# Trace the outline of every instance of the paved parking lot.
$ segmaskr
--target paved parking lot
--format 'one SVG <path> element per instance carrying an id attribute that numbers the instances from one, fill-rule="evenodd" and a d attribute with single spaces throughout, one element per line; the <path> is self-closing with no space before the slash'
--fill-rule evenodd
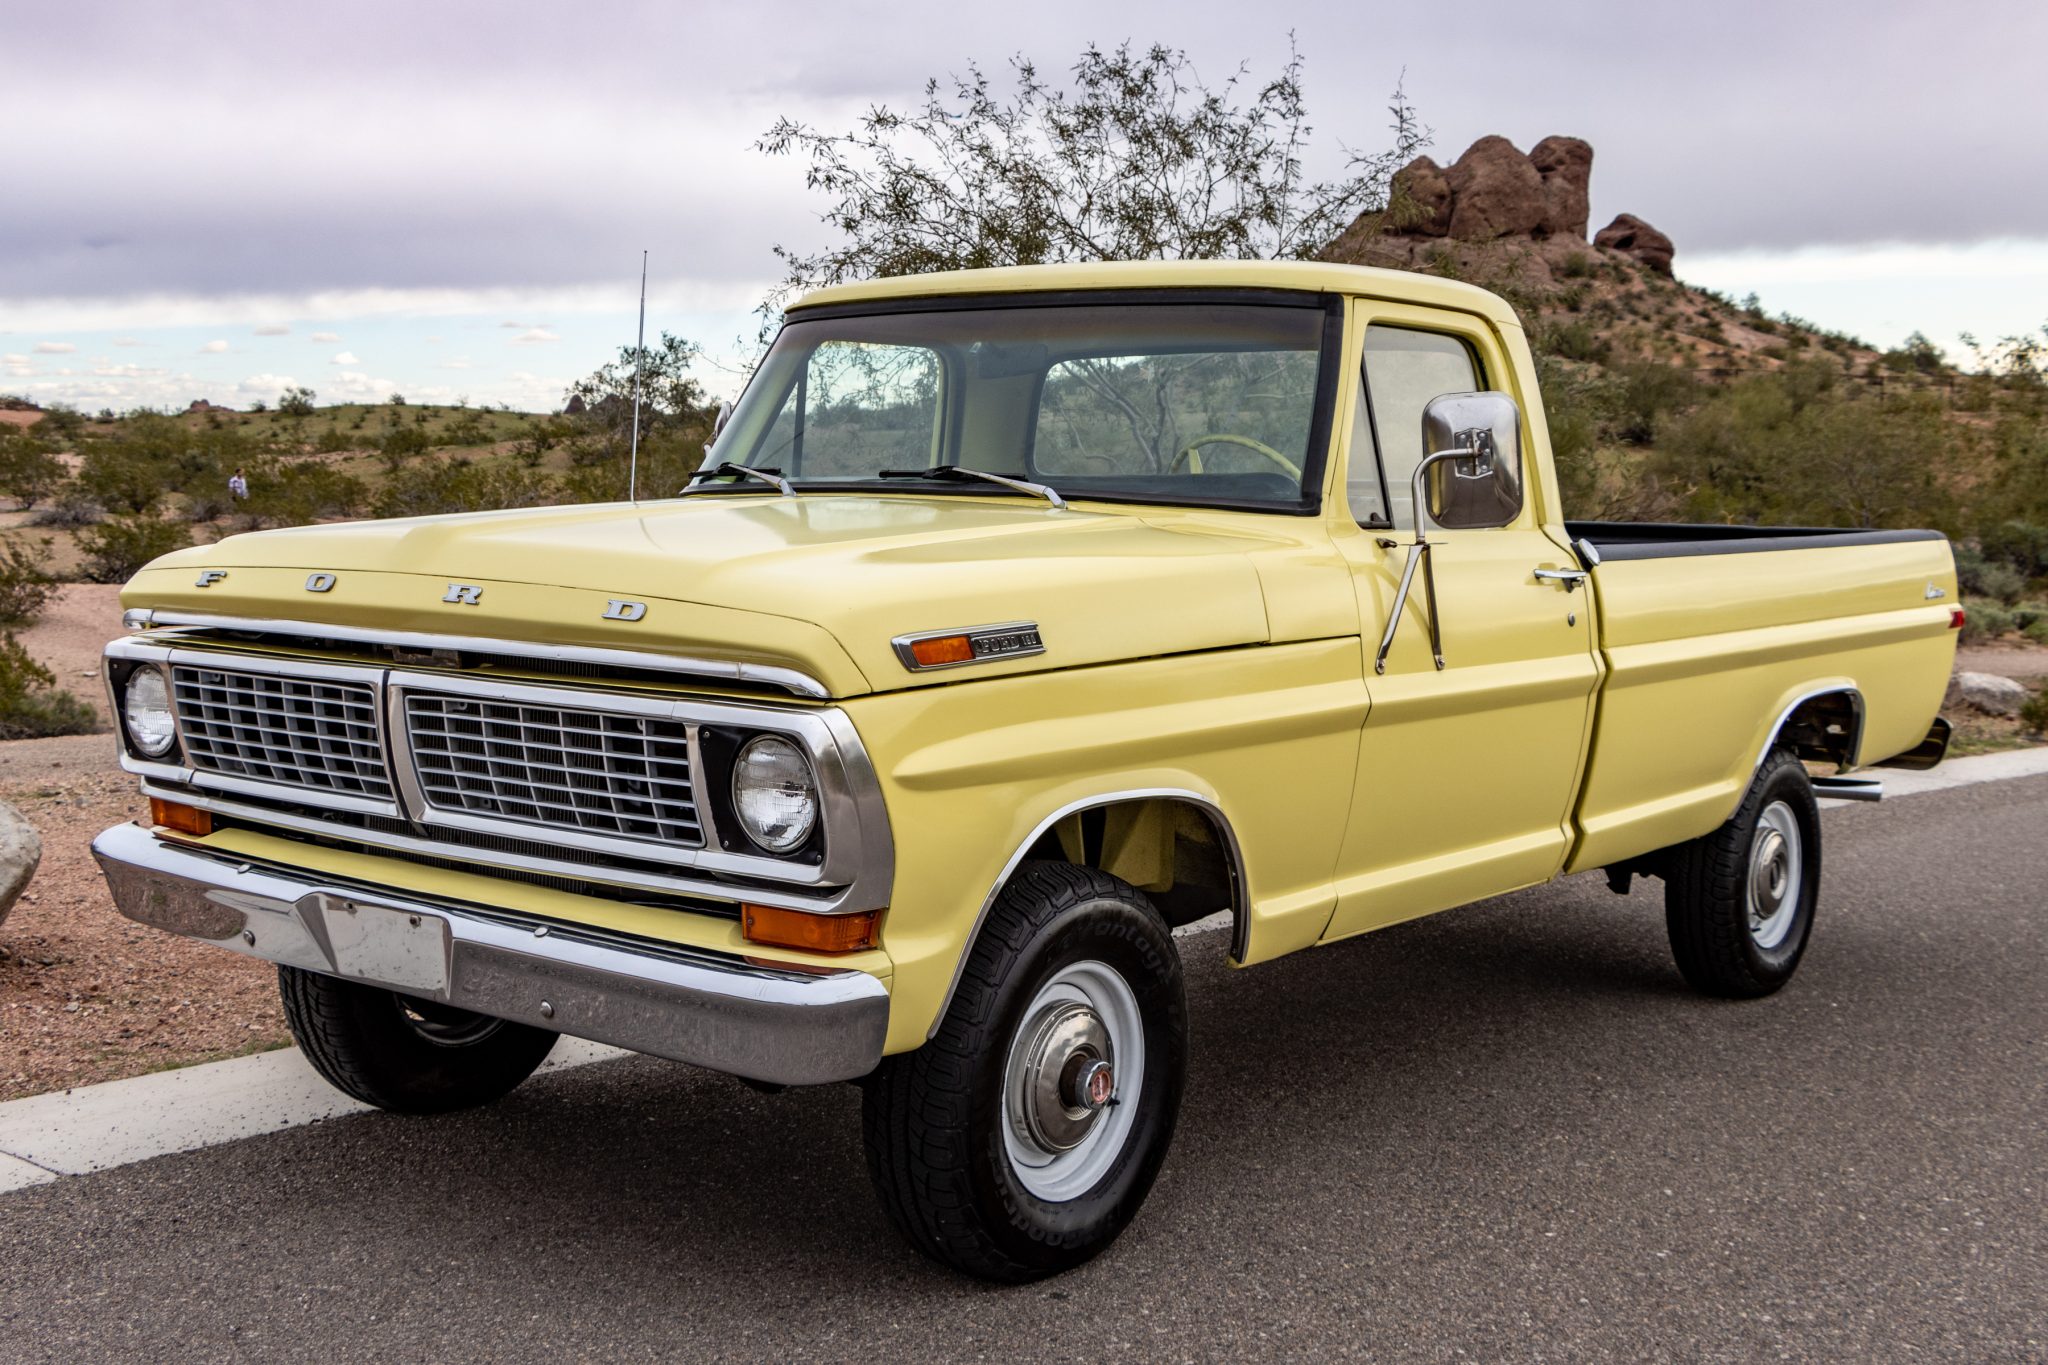
<path id="1" fill-rule="evenodd" d="M 2048 779 L 2033 778 L 1829 812 L 1822 916 L 1802 976 L 1776 999 L 1737 1006 L 1691 997 L 1670 968 L 1655 891 L 1620 900 L 1586 877 L 1242 973 L 1222 966 L 1223 935 L 1188 941 L 1196 1055 L 1176 1149 L 1141 1219 L 1109 1254 L 1071 1276 L 1023 1289 L 991 1290 L 929 1266 L 894 1240 L 868 1194 L 850 1086 L 763 1096 L 720 1077 L 639 1058 L 543 1076 L 493 1110 L 429 1121 L 362 1115 L 0 1196 L 0 1358 L 729 1359 L 2048 1359 Z"/>

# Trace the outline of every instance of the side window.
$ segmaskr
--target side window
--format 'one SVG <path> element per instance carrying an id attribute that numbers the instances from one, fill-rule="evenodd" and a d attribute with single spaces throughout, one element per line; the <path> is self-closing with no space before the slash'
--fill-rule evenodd
<path id="1" fill-rule="evenodd" d="M 1386 501 L 1376 446 L 1373 438 L 1371 410 L 1361 372 L 1350 435 L 1346 490 L 1348 506 L 1354 518 L 1362 527 L 1388 529 L 1393 527 Z"/>
<path id="2" fill-rule="evenodd" d="M 1428 402 L 1443 394 L 1482 390 L 1483 381 L 1470 346 L 1453 336 L 1401 327 L 1374 325 L 1367 330 L 1364 345 L 1364 369 L 1372 423 L 1394 526 L 1408 528 L 1415 526 L 1411 505 L 1413 473 L 1423 457 L 1421 419 Z M 1354 502 L 1354 513 L 1362 515 L 1366 509 Z"/>
<path id="3" fill-rule="evenodd" d="M 833 340 L 817 347 L 785 399 L 751 462 L 805 478 L 868 477 L 880 468 L 921 468 L 930 464 L 938 418 L 941 362 L 928 348 Z"/>

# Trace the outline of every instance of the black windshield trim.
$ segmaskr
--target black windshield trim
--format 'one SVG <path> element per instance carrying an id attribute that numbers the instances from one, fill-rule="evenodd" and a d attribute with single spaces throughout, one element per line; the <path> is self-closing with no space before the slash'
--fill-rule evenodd
<path id="1" fill-rule="evenodd" d="M 1061 307 L 1148 304 L 1224 304 L 1328 309 L 1333 300 L 1341 303 L 1342 296 L 1321 291 L 1263 288 L 1201 288 L 1154 287 L 1016 292 L 965 293 L 823 304 L 789 309 L 784 316 L 785 324 L 842 318 L 922 312 L 975 311 L 999 308 Z"/>
<path id="2" fill-rule="evenodd" d="M 1325 313 L 1314 404 L 1302 480 L 1303 495 L 1294 501 L 1230 499 L 1189 496 L 1163 500 L 1156 496 L 1087 493 L 1069 494 L 1056 480 L 1034 472 L 1027 476 L 1052 488 L 1070 501 L 1173 508 L 1187 507 L 1301 517 L 1317 517 L 1323 512 L 1323 487 L 1329 460 L 1342 357 L 1346 295 L 1306 289 L 1148 287 L 946 294 L 918 298 L 882 299 L 794 308 L 785 311 L 782 326 L 844 318 L 987 309 L 1211 304 L 1316 309 Z M 873 480 L 814 481 L 797 476 L 791 479 L 799 494 L 811 491 L 872 491 L 879 485 Z M 1026 438 L 1027 466 L 1035 455 L 1037 408 L 1034 403 L 1033 429 Z M 960 495 L 925 485 L 918 492 Z M 904 485 L 892 482 L 886 486 L 899 493 Z"/>

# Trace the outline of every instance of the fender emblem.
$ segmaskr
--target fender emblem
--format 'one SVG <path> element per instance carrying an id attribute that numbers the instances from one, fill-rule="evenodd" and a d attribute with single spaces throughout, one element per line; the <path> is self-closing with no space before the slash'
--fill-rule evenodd
<path id="1" fill-rule="evenodd" d="M 1926 587 L 1924 594 L 1924 600 L 1937 600 L 1946 597 L 1946 591 L 1930 581 Z"/>
<path id="2" fill-rule="evenodd" d="M 208 588 L 217 583 L 224 580 L 228 575 L 226 571 L 214 569 L 202 571 L 195 581 L 195 586 L 202 588 Z"/>
<path id="3" fill-rule="evenodd" d="M 324 572 L 317 572 L 308 576 L 304 586 L 306 591 L 316 593 L 324 593 L 330 591 L 338 581 L 335 574 Z"/>
<path id="4" fill-rule="evenodd" d="M 441 600 L 446 603 L 476 606 L 480 604 L 483 590 L 481 586 L 451 583 Z"/>
<path id="5" fill-rule="evenodd" d="M 642 620 L 648 611 L 645 602 L 611 599 L 602 614 L 603 619 L 627 622 L 636 622 Z"/>

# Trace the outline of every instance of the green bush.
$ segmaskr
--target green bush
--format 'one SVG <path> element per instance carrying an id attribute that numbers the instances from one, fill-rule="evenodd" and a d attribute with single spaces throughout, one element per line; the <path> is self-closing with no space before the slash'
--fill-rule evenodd
<path id="1" fill-rule="evenodd" d="M 92 733 L 101 729 L 100 718 L 93 707 L 69 692 L 56 687 L 53 673 L 35 661 L 11 634 L 0 634 L 0 740 L 9 740 Z"/>
<path id="2" fill-rule="evenodd" d="M 35 526 L 74 529 L 92 525 L 102 518 L 103 510 L 75 480 L 68 480 L 56 490 L 50 502 L 31 516 L 30 523 Z"/>
<path id="3" fill-rule="evenodd" d="M 57 588 L 57 580 L 42 567 L 49 559 L 51 540 L 43 538 L 30 545 L 21 541 L 8 542 L 0 553 L 0 626 L 25 627 L 34 623 Z"/>
<path id="4" fill-rule="evenodd" d="M 2026 590 L 2027 580 L 2021 572 L 2008 563 L 1996 561 L 1980 561 L 1974 568 L 1965 586 L 1967 590 L 2009 605 L 2015 603 Z"/>
<path id="5" fill-rule="evenodd" d="M 191 544 L 190 535 L 185 525 L 145 512 L 113 517 L 83 532 L 78 539 L 83 556 L 82 572 L 89 582 L 123 583 L 150 561 Z"/>
<path id="6" fill-rule="evenodd" d="M 2048 688 L 2036 689 L 2034 694 L 2019 710 L 2019 719 L 2030 730 L 2037 733 L 2048 733 Z"/>
<path id="7" fill-rule="evenodd" d="M 256 525 L 284 526 L 310 524 L 317 521 L 358 516 L 369 495 L 362 479 L 319 461 L 290 463 L 269 459 L 249 471 L 250 497 L 239 509 Z"/>
<path id="8" fill-rule="evenodd" d="M 2024 580 L 2048 575 L 2048 525 L 2036 525 L 2025 521 L 2011 520 L 1994 526 L 1981 534 L 1979 538 L 1985 559 L 2010 565 Z"/>
<path id="9" fill-rule="evenodd" d="M 1609 354 L 1609 344 L 1592 325 L 1582 320 L 1550 326 L 1542 335 L 1542 350 L 1564 359 L 1582 362 L 1602 362 Z"/>
<path id="10" fill-rule="evenodd" d="M 0 494 L 15 499 L 25 511 L 49 496 L 64 483 L 67 477 L 64 465 L 37 436 L 28 431 L 12 432 L 7 427 L 0 427 Z"/>
<path id="11" fill-rule="evenodd" d="M 427 433 L 418 426 L 396 426 L 389 430 L 380 443 L 379 449 L 387 468 L 395 472 L 409 459 L 426 453 L 433 445 Z"/>
<path id="12" fill-rule="evenodd" d="M 1565 257 L 1559 268 L 1559 273 L 1562 277 L 1570 279 L 1580 279 L 1589 277 L 1594 273 L 1592 260 L 1585 252 L 1573 252 Z"/>
<path id="13" fill-rule="evenodd" d="M 553 501 L 560 493 L 554 480 L 544 472 L 514 465 L 477 463 L 461 458 L 426 461 L 395 471 L 373 497 L 370 510 L 378 517 L 408 517 L 539 505 Z"/>
<path id="14" fill-rule="evenodd" d="M 2034 643 L 2048 646 L 2048 612 L 2023 627 L 2023 632 L 2028 639 Z"/>

